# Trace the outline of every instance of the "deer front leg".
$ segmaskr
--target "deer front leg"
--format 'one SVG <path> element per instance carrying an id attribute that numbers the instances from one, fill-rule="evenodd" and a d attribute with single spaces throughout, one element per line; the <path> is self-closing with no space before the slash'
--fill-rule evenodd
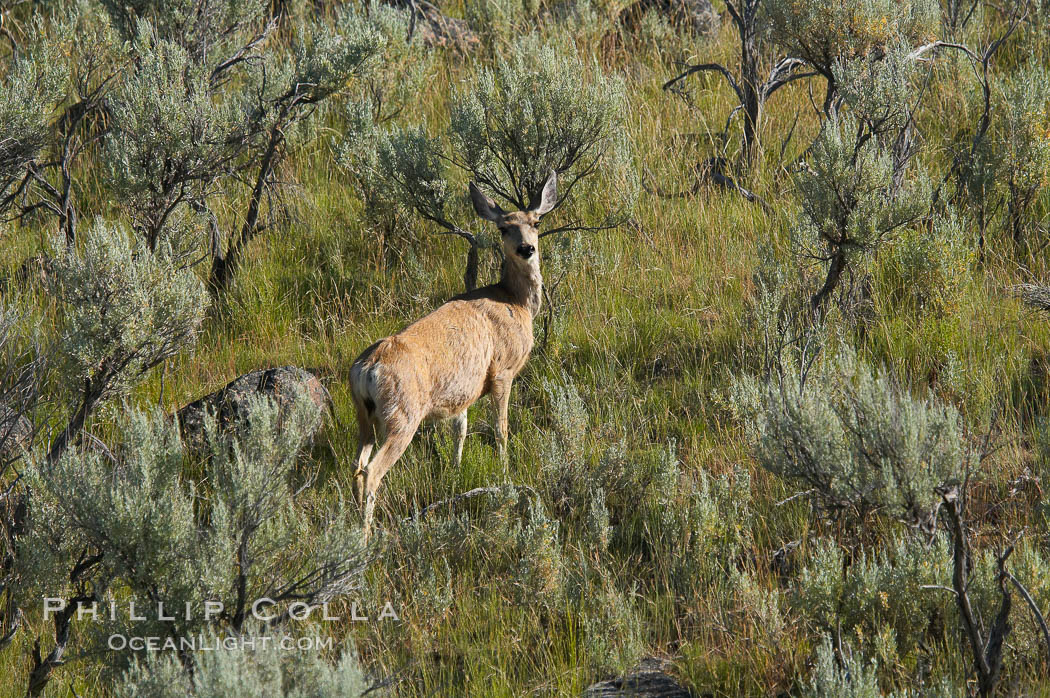
<path id="1" fill-rule="evenodd" d="M 512 377 L 503 377 L 494 379 L 491 394 L 494 417 L 494 424 L 497 446 L 497 452 L 504 469 L 504 477 L 509 480 L 509 457 L 507 449 L 508 433 L 508 410 Z"/>
<path id="2" fill-rule="evenodd" d="M 468 421 L 467 412 L 465 409 L 463 412 L 450 418 L 450 422 L 452 429 L 452 433 L 455 443 L 455 449 L 454 464 L 457 468 L 461 465 L 464 445 L 468 427 Z"/>

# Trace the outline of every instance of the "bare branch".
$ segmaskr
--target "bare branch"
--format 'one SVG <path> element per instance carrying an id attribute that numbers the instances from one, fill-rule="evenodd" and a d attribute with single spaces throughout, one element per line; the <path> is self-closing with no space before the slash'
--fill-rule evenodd
<path id="1" fill-rule="evenodd" d="M 1048 659 L 1050 659 L 1050 629 L 1044 616 L 1028 590 L 1009 572 L 1005 568 L 1001 566 L 1001 571 L 1012 583 L 1025 600 L 1038 624 L 1041 630 L 1048 654 Z"/>
<path id="2" fill-rule="evenodd" d="M 682 73 L 663 84 L 662 89 L 667 90 L 674 86 L 675 84 L 696 73 L 707 71 L 716 71 L 722 74 L 741 102 L 745 99 L 743 92 L 730 71 L 723 65 L 716 63 L 706 63 L 692 66 Z"/>
<path id="3" fill-rule="evenodd" d="M 429 505 L 406 520 L 406 522 L 422 520 L 439 509 L 452 506 L 466 500 L 486 495 L 497 495 L 502 492 L 502 488 L 498 487 L 480 487 L 461 493 L 457 494 L 450 498 L 433 503 Z"/>

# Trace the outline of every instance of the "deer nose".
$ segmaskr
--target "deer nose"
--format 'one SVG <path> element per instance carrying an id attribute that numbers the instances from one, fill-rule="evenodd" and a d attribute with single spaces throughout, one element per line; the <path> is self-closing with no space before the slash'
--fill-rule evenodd
<path id="1" fill-rule="evenodd" d="M 533 255 L 535 251 L 535 247 L 531 245 L 522 243 L 524 244 L 519 245 L 517 249 L 517 254 L 524 259 L 529 259 Z"/>

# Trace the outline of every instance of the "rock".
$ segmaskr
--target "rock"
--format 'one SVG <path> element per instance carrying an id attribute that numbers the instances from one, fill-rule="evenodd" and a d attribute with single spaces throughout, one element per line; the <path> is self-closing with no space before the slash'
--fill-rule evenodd
<path id="1" fill-rule="evenodd" d="M 1032 309 L 1046 312 L 1050 312 L 1050 287 L 1040 284 L 1028 283 L 1018 285 L 1006 288 L 1020 298 L 1023 303 Z"/>
<path id="2" fill-rule="evenodd" d="M 621 677 L 593 684 L 584 691 L 582 698 L 694 698 L 693 694 L 687 690 L 672 676 L 666 672 L 669 662 L 654 658 L 646 658 L 630 673 Z"/>
<path id="3" fill-rule="evenodd" d="M 721 18 L 714 8 L 710 0 L 637 0 L 620 13 L 620 23 L 626 30 L 634 30 L 639 24 L 643 16 L 650 10 L 656 11 L 668 20 L 672 26 L 687 31 L 696 36 L 708 36 L 717 32 L 721 24 Z"/>
<path id="4" fill-rule="evenodd" d="M 429 47 L 445 47 L 454 48 L 463 52 L 467 52 L 477 47 L 480 42 L 479 38 L 470 28 L 467 22 L 462 19 L 446 17 L 431 6 L 423 10 L 423 20 L 417 24 L 417 29 L 425 45 Z"/>
<path id="5" fill-rule="evenodd" d="M 176 414 L 184 440 L 191 445 L 203 444 L 205 437 L 205 419 L 207 414 L 214 413 L 221 429 L 228 429 L 250 421 L 253 399 L 267 396 L 277 403 L 279 416 L 283 416 L 300 395 L 307 397 L 323 412 L 330 404 L 330 396 L 316 376 L 293 365 L 276 368 L 257 370 L 244 375 L 230 382 L 226 386 L 183 407 Z"/>
<path id="6" fill-rule="evenodd" d="M 29 447 L 32 439 L 33 429 L 31 422 L 24 416 L 8 406 L 0 405 L 0 465 L 20 457 L 22 450 Z"/>
<path id="7" fill-rule="evenodd" d="M 417 0 L 411 3 L 406 0 L 386 0 L 393 6 L 415 14 L 412 23 L 412 31 L 419 36 L 426 47 L 452 48 L 464 52 L 472 50 L 480 44 L 480 40 L 465 20 L 445 16 L 436 6 L 425 0 Z"/>

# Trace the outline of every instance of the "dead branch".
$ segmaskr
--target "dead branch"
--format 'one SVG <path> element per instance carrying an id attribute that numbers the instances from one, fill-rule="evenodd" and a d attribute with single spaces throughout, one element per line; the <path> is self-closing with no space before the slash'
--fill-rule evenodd
<path id="1" fill-rule="evenodd" d="M 956 487 L 942 495 L 943 509 L 948 516 L 949 529 L 953 542 L 953 569 L 952 584 L 962 623 L 972 651 L 974 666 L 977 675 L 979 695 L 987 697 L 994 694 L 1001 672 L 1005 642 L 1010 631 L 1009 616 L 1011 609 L 1011 598 L 1006 582 L 1005 562 L 1014 549 L 1012 545 L 998 557 L 1001 600 L 999 609 L 986 642 L 982 637 L 980 626 L 970 600 L 968 585 L 971 567 L 971 559 L 964 515 L 964 504 Z"/>
<path id="2" fill-rule="evenodd" d="M 498 495 L 503 489 L 499 487 L 480 487 L 461 493 L 457 494 L 452 497 L 429 505 L 410 518 L 405 520 L 406 522 L 417 521 L 421 520 L 441 508 L 455 505 L 462 501 L 485 495 Z"/>
<path id="3" fill-rule="evenodd" d="M 1048 661 L 1050 661 L 1050 630 L 1044 616 L 1038 607 L 1032 596 L 1016 577 L 1006 570 L 1003 565 L 1005 561 L 1000 566 L 1000 574 L 1005 575 L 1008 580 L 1013 584 L 1027 604 L 1041 630 L 1048 654 Z"/>
<path id="4" fill-rule="evenodd" d="M 712 71 L 718 72 L 722 74 L 741 102 L 745 99 L 743 92 L 730 71 L 723 65 L 716 63 L 706 63 L 691 66 L 682 73 L 663 84 L 662 89 L 667 90 L 672 88 L 679 82 L 690 76 L 699 72 Z"/>

